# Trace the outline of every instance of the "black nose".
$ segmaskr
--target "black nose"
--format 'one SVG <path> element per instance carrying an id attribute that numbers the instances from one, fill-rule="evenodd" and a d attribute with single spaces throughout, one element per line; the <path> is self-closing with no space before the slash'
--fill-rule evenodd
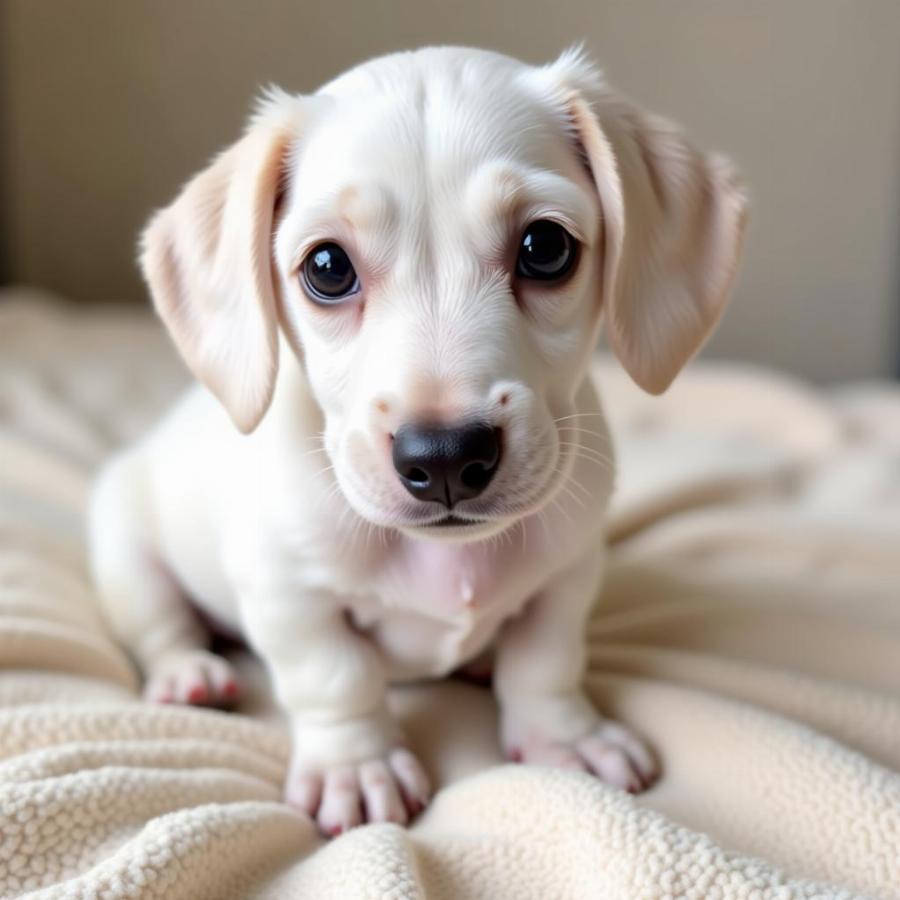
<path id="1" fill-rule="evenodd" d="M 463 426 L 448 428 L 405 425 L 396 432 L 393 443 L 393 464 L 406 490 L 417 499 L 437 501 L 451 508 L 459 501 L 474 498 L 481 494 L 489 484 L 499 466 L 501 451 L 499 430 L 482 423 L 474 423 Z"/>

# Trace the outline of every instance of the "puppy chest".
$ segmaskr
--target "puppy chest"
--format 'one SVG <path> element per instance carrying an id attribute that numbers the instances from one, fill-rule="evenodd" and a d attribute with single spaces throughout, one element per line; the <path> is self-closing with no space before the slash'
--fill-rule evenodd
<path id="1" fill-rule="evenodd" d="M 352 620 L 381 649 L 393 678 L 411 678 L 444 675 L 476 656 L 489 645 L 506 618 L 518 611 L 527 599 L 522 578 L 510 573 L 511 560 L 491 548 L 411 542 L 400 549 L 371 582 L 374 592 L 356 599 L 350 609 Z"/>

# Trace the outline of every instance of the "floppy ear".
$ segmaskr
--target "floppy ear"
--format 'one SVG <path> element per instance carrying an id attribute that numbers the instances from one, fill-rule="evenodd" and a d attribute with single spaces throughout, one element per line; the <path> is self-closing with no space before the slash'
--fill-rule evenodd
<path id="1" fill-rule="evenodd" d="M 219 398 L 242 433 L 255 429 L 271 402 L 278 362 L 277 317 L 271 253 L 274 212 L 282 178 L 284 155 L 296 131 L 296 117 L 290 115 L 293 98 L 274 92 L 238 142 L 219 155 L 208 168 L 193 178 L 174 202 L 154 216 L 142 235 L 141 264 L 157 310 L 191 372 Z"/>
<path id="2" fill-rule="evenodd" d="M 568 86 L 564 99 L 567 115 L 587 160 L 599 194 L 604 221 L 605 246 L 603 292 L 607 333 L 613 350 L 637 385 L 654 394 L 664 391 L 713 330 L 723 311 L 738 267 L 746 216 L 746 197 L 727 159 L 703 154 L 692 147 L 677 128 L 664 119 L 646 114 L 613 93 L 578 52 L 571 52 L 550 67 Z"/>

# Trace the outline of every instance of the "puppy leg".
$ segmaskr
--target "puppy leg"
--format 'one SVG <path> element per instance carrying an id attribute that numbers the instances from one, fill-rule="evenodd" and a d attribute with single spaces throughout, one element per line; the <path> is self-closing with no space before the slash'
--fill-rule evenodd
<path id="1" fill-rule="evenodd" d="M 253 569 L 270 574 L 265 583 L 240 593 L 245 635 L 268 666 L 277 698 L 288 714 L 293 738 L 293 752 L 285 786 L 285 800 L 315 818 L 322 832 L 331 836 L 367 821 L 404 823 L 424 807 L 430 795 L 427 777 L 415 756 L 403 746 L 403 738 L 386 705 L 386 678 L 384 664 L 375 646 L 349 625 L 337 597 L 315 590 L 299 590 L 288 578 L 280 585 L 270 577 L 280 566 L 260 564 Z"/>
<path id="2" fill-rule="evenodd" d="M 585 631 L 587 619 L 600 589 L 603 566 L 602 554 L 594 552 L 558 576 L 539 593 L 526 613 L 503 631 L 498 642 L 494 682 L 501 709 L 502 740 L 509 757 L 523 762 L 589 771 L 611 784 L 635 793 L 648 786 L 657 777 L 657 767 L 652 755 L 641 739 L 626 726 L 601 718 L 582 688 L 586 665 Z"/>
<path id="3" fill-rule="evenodd" d="M 141 467 L 134 457 L 125 456 L 112 461 L 97 481 L 91 503 L 89 522 L 91 564 L 106 618 L 116 636 L 133 655 L 145 675 L 145 697 L 151 701 L 200 705 L 228 705 L 238 697 L 238 679 L 230 663 L 206 650 L 208 636 L 172 578 L 154 555 L 152 538 L 146 526 L 152 520 L 147 504 Z"/>

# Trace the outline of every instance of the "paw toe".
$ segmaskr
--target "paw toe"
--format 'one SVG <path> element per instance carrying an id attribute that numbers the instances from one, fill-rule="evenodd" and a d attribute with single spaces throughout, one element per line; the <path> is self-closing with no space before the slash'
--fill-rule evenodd
<path id="1" fill-rule="evenodd" d="M 363 764 L 359 770 L 359 780 L 362 791 L 366 817 L 369 822 L 391 822 L 404 825 L 407 820 L 407 813 L 394 775 L 383 760 L 373 760 Z"/>
<path id="2" fill-rule="evenodd" d="M 238 679 L 230 663 L 226 660 L 203 650 L 164 660 L 148 676 L 144 692 L 147 699 L 153 702 L 174 703 L 199 706 L 228 706 L 234 703 L 240 692 Z"/>
<path id="3" fill-rule="evenodd" d="M 417 758 L 409 751 L 403 748 L 398 748 L 391 753 L 388 761 L 392 772 L 395 776 L 402 796 L 411 815 L 415 814 L 420 811 L 428 804 L 431 794 L 431 787 L 428 777 Z"/>
<path id="4" fill-rule="evenodd" d="M 346 766 L 328 771 L 325 775 L 321 801 L 319 807 L 317 818 L 320 829 L 326 834 L 332 834 L 335 829 L 346 831 L 362 823 L 359 785 L 353 767 Z"/>
<path id="5" fill-rule="evenodd" d="M 302 773 L 288 779 L 285 791 L 285 801 L 290 805 L 314 818 L 321 801 L 323 785 L 321 776 L 316 773 Z"/>

